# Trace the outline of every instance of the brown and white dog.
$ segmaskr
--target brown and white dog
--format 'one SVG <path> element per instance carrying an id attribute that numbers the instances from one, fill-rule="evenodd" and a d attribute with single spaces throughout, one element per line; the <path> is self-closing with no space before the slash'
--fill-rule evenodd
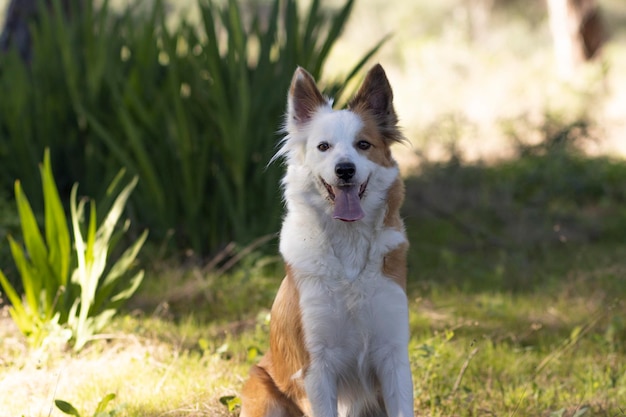
<path id="1" fill-rule="evenodd" d="M 285 137 L 276 156 L 286 158 L 287 170 L 283 183 L 287 211 L 280 236 L 280 250 L 286 264 L 286 273 L 271 310 L 270 348 L 258 365 L 253 367 L 243 389 L 241 417 L 413 417 L 413 389 L 408 353 L 409 332 L 407 299 L 405 291 L 407 241 L 399 211 L 404 195 L 404 187 L 390 149 L 391 144 L 402 140 L 392 102 L 393 94 L 382 66 L 378 65 L 369 71 L 362 86 L 345 110 L 334 110 L 331 102 L 323 97 L 310 74 L 299 67 L 294 74 L 289 93 Z"/>

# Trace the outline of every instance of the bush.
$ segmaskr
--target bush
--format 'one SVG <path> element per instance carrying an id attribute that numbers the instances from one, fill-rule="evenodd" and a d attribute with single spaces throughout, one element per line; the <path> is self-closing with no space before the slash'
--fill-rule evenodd
<path id="1" fill-rule="evenodd" d="M 136 178 L 122 190 L 115 200 L 101 225 L 97 226 L 95 203 L 91 202 L 86 230 L 81 226 L 86 220 L 84 209 L 87 201 L 83 199 L 77 205 L 77 184 L 72 188 L 71 209 L 72 240 L 53 175 L 48 152 L 46 152 L 41 172 L 44 206 L 45 230 L 42 235 L 32 209 L 19 181 L 14 185 L 22 232 L 24 247 L 9 235 L 11 251 L 24 288 L 24 297 L 20 296 L 0 270 L 0 284 L 12 306 L 9 311 L 18 328 L 27 338 L 31 346 L 39 347 L 52 338 L 71 341 L 77 351 L 103 328 L 124 302 L 134 294 L 143 277 L 143 270 L 128 278 L 128 273 L 147 236 L 147 230 L 111 265 L 109 258 L 116 245 L 128 229 L 128 222 L 121 228 L 116 227 L 126 202 L 137 182 Z"/>
<path id="2" fill-rule="evenodd" d="M 209 1 L 200 3 L 202 22 L 198 27 L 183 21 L 173 30 L 167 26 L 164 5 L 158 0 L 149 14 L 130 8 L 119 15 L 113 13 L 106 2 L 97 10 L 89 0 L 66 17 L 55 0 L 53 13 L 43 13 L 34 28 L 32 62 L 24 64 L 14 51 L 0 61 L 0 165 L 5 169 L 5 178 L 21 178 L 25 190 L 32 193 L 36 185 L 29 175 L 44 147 L 49 146 L 56 158 L 59 186 L 64 196 L 75 180 L 91 195 L 103 196 L 104 186 L 123 167 L 142 181 L 132 199 L 140 222 L 151 229 L 153 237 L 162 240 L 174 232 L 176 247 L 191 248 L 199 255 L 209 255 L 231 240 L 245 242 L 278 229 L 281 207 L 277 186 L 282 167 L 276 165 L 266 166 L 274 151 L 290 79 L 298 64 L 319 78 L 330 49 L 338 38 L 352 10 L 353 0 L 348 0 L 339 10 L 323 11 L 319 0 L 313 1 L 303 18 L 294 0 L 277 0 L 259 5 L 263 10 L 243 9 L 236 0 L 218 6 Z M 327 92 L 341 95 L 340 87 L 349 81 L 383 42 L 373 47 L 344 79 L 327 84 Z M 9 189 L 7 179 L 2 186 Z"/>

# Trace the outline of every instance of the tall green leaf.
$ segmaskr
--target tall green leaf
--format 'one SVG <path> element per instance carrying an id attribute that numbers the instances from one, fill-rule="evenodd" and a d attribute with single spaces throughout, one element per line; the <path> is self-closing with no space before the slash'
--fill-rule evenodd
<path id="1" fill-rule="evenodd" d="M 52 278 L 56 280 L 56 286 L 66 286 L 70 265 L 70 237 L 65 214 L 54 179 L 50 159 L 50 152 L 46 148 L 43 165 L 40 169 L 44 199 L 45 229 L 47 246 L 49 249 L 49 257 L 48 261 L 51 267 Z"/>
<path id="2" fill-rule="evenodd" d="M 77 315 L 70 318 L 69 324 L 74 331 L 76 351 L 81 349 L 87 341 L 105 325 L 121 303 L 133 295 L 141 282 L 143 271 L 136 274 L 124 285 L 119 285 L 118 281 L 127 273 L 146 239 L 147 231 L 143 233 L 139 239 L 124 252 L 117 262 L 110 266 L 108 265 L 109 253 L 116 226 L 123 212 L 124 207 L 131 193 L 137 184 L 138 180 L 136 176 L 117 196 L 101 225 L 97 228 L 96 223 L 97 216 L 95 203 L 91 201 L 86 237 L 81 229 L 81 222 L 84 218 L 85 200 L 77 201 L 77 185 L 73 187 L 70 199 L 71 217 L 78 265 L 72 276 L 72 282 L 80 287 L 80 304 L 72 306 Z M 117 288 L 121 288 L 120 292 L 114 296 L 113 291 Z M 105 275 L 107 267 L 110 271 Z"/>
<path id="3" fill-rule="evenodd" d="M 13 320 L 16 324 L 21 332 L 25 335 L 31 333 L 33 324 L 31 314 L 26 309 L 22 302 L 21 298 L 17 293 L 4 274 L 0 270 L 0 284 L 11 305 L 9 312 Z"/>
<path id="4" fill-rule="evenodd" d="M 89 205 L 89 217 L 84 236 L 82 228 L 87 200 L 82 198 L 77 204 L 77 183 L 72 189 L 70 206 L 75 252 L 70 251 L 72 246 L 66 218 L 53 175 L 49 152 L 46 150 L 40 171 L 44 198 L 45 242 L 30 203 L 21 189 L 20 182 L 16 181 L 16 200 L 21 223 L 24 247 L 9 235 L 10 249 L 24 288 L 24 296 L 20 296 L 4 274 L 0 270 L 0 283 L 11 305 L 10 313 L 17 326 L 33 346 L 40 346 L 52 331 L 64 336 L 69 330 L 76 350 L 80 349 L 94 334 L 102 329 L 122 304 L 135 293 L 143 277 L 143 271 L 134 274 L 125 281 L 141 248 L 147 237 L 147 231 L 124 251 L 121 257 L 115 261 L 110 259 L 111 250 L 128 229 L 128 223 L 117 227 L 125 205 L 137 183 L 137 178 L 133 179 L 115 198 L 101 225 L 97 225 L 96 207 L 93 201 Z M 69 269 L 76 264 L 68 282 Z M 119 182 L 119 175 L 113 182 Z"/>
<path id="5" fill-rule="evenodd" d="M 193 249 L 200 258 L 211 255 L 229 241 L 246 242 L 279 229 L 282 206 L 277 184 L 283 171 L 279 163 L 266 167 L 275 150 L 291 76 L 298 65 L 304 67 L 325 86 L 325 93 L 347 95 L 344 87 L 385 41 L 367 49 L 346 76 L 322 74 L 329 56 L 353 10 L 354 0 L 343 1 L 337 7 L 321 0 L 312 0 L 305 10 L 297 0 L 259 2 L 197 0 L 202 20 L 199 24 L 182 21 L 176 26 L 170 25 L 163 0 L 154 1 L 154 7 L 143 8 L 132 5 L 120 11 L 111 9 L 109 2 L 74 1 L 70 16 L 63 13 L 60 0 L 53 0 L 54 13 L 43 12 L 32 27 L 33 59 L 27 65 L 15 54 L 6 54 L 0 64 L 0 165 L 10 182 L 2 184 L 9 189 L 13 178 L 21 178 L 24 190 L 35 199 L 38 183 L 31 174 L 46 146 L 51 148 L 61 197 L 76 182 L 99 202 L 106 194 L 106 184 L 123 168 L 141 180 L 129 204 L 134 207 L 151 207 L 141 211 L 141 223 L 151 229 L 151 239 L 164 240 L 173 235 L 173 250 Z M 54 238 L 60 252 L 50 252 L 54 264 L 52 277 L 68 277 L 67 266 L 59 263 L 64 257 L 66 238 L 51 227 L 44 239 L 49 246 Z"/>

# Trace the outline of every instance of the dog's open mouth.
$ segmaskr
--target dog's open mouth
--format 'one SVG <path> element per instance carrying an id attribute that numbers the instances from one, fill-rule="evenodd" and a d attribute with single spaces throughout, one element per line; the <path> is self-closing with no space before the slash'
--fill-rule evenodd
<path id="1" fill-rule="evenodd" d="M 332 186 L 321 178 L 320 179 L 328 193 L 329 199 L 334 202 L 334 209 L 333 218 L 348 222 L 358 221 L 364 217 L 364 213 L 361 204 L 361 200 L 366 190 L 369 178 L 359 186 L 356 184 L 347 183 L 342 185 Z"/>

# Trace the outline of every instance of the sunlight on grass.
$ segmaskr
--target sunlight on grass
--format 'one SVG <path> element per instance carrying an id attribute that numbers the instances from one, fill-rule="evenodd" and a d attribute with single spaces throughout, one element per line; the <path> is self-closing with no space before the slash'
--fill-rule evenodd
<path id="1" fill-rule="evenodd" d="M 626 311 L 626 306 L 604 290 L 603 265 L 597 271 L 579 272 L 576 279 L 515 294 L 495 291 L 463 292 L 452 288 L 432 287 L 426 291 L 411 291 L 411 353 L 418 415 L 539 415 L 541 410 L 556 411 L 563 407 L 589 407 L 593 415 L 613 415 L 626 400 L 623 369 L 626 364 L 624 352 L 624 323 L 619 320 Z M 0 372 L 0 389 L 3 393 L 0 408 L 8 415 L 45 416 L 54 397 L 63 399 L 86 411 L 92 410 L 100 399 L 108 393 L 116 393 L 115 404 L 124 404 L 120 416 L 173 416 L 230 416 L 218 398 L 237 394 L 250 365 L 258 360 L 258 352 L 267 346 L 267 317 L 264 308 L 253 308 L 244 322 L 216 324 L 186 314 L 177 321 L 167 317 L 138 315 L 117 318 L 110 340 L 95 342 L 80 354 L 56 353 L 20 355 L 17 334 L 6 317 L 2 322 L 2 356 L 7 362 Z M 238 286 L 244 293 L 255 285 L 252 281 Z M 13 398 L 30 398 L 28 405 L 14 402 Z M 623 295 L 623 284 L 614 283 Z"/>
<path id="2" fill-rule="evenodd" d="M 87 413 L 94 409 L 98 401 L 108 393 L 116 393 L 115 403 L 124 405 L 122 416 L 155 416 L 167 411 L 168 415 L 220 415 L 222 407 L 215 399 L 236 392 L 244 373 L 249 365 L 228 357 L 227 352 L 221 352 L 214 345 L 204 351 L 197 342 L 202 336 L 206 337 L 206 327 L 187 324 L 178 325 L 161 320 L 143 319 L 132 319 L 128 317 L 118 320 L 119 329 L 125 331 L 113 335 L 110 342 L 95 343 L 82 353 L 73 356 L 63 352 L 48 354 L 43 358 L 32 354 L 26 359 L 16 359 L 24 362 L 17 368 L 1 371 L 0 388 L 4 394 L 0 398 L 0 415 L 47 416 L 54 399 L 62 399 L 73 404 L 82 412 Z M 16 402 L 14 398 L 28 398 L 28 403 Z"/>

